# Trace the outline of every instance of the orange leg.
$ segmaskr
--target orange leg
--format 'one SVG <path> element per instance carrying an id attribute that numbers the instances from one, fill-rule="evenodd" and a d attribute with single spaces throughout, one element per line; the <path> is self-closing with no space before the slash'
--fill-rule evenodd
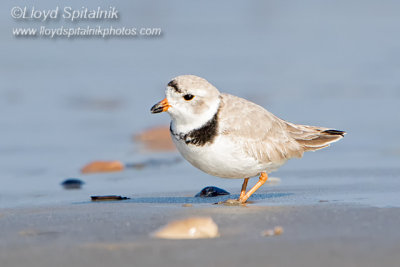
<path id="1" fill-rule="evenodd" d="M 245 178 L 243 183 L 242 186 L 241 193 L 239 199 L 243 198 L 245 196 L 246 192 L 246 190 L 249 178 Z"/>
<path id="2" fill-rule="evenodd" d="M 238 200 L 239 201 L 242 203 L 245 203 L 252 194 L 256 191 L 267 181 L 268 177 L 267 173 L 263 172 L 260 175 L 259 180 L 245 195 L 243 192 L 243 185 L 242 187 L 242 191 L 240 196 Z M 242 184 L 247 186 L 247 182 L 246 179 L 249 179 L 247 178 L 244 180 L 246 181 Z"/>

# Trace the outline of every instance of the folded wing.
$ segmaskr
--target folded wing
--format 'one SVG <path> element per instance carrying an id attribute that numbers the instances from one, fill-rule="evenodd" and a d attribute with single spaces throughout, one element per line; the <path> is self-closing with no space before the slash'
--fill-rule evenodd
<path id="1" fill-rule="evenodd" d="M 265 163 L 272 162 L 276 163 L 283 162 L 294 157 L 301 157 L 305 151 L 311 151 L 320 149 L 329 146 L 330 143 L 337 141 L 343 137 L 345 132 L 322 127 L 298 125 L 282 120 L 260 106 L 241 98 L 227 94 L 221 94 L 221 104 L 219 120 L 219 132 L 223 135 L 229 135 L 233 142 L 238 144 L 238 148 L 243 149 L 245 153 L 254 158 L 261 163 Z"/>

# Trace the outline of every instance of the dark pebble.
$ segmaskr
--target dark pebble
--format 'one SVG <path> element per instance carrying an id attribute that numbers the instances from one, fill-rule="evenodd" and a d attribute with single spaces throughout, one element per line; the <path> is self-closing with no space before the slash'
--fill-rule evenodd
<path id="1" fill-rule="evenodd" d="M 122 200 L 126 200 L 131 198 L 125 197 L 114 195 L 107 195 L 105 196 L 91 196 L 91 200 L 94 201 L 109 201 Z"/>
<path id="2" fill-rule="evenodd" d="M 208 187 L 203 188 L 199 193 L 194 196 L 197 197 L 214 197 L 224 195 L 230 195 L 230 193 L 220 188 L 212 186 L 208 186 Z"/>
<path id="3" fill-rule="evenodd" d="M 62 182 L 61 184 L 64 188 L 65 189 L 69 190 L 72 189 L 80 189 L 84 183 L 84 182 L 78 179 L 74 178 L 69 178 Z"/>

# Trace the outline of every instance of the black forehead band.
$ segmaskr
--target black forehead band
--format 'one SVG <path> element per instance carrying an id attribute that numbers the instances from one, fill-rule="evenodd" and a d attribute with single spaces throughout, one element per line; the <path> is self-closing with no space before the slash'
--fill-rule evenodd
<path id="1" fill-rule="evenodd" d="M 174 80 L 173 80 L 169 82 L 168 85 L 169 86 L 173 88 L 176 92 L 181 93 L 183 92 L 178 88 L 178 85 L 176 81 Z"/>

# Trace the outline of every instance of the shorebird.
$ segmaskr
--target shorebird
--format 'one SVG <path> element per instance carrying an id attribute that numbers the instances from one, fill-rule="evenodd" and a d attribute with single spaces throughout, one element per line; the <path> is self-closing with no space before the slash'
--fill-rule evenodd
<path id="1" fill-rule="evenodd" d="M 151 109 L 152 113 L 168 112 L 171 118 L 170 131 L 173 141 L 184 158 L 194 166 L 211 175 L 224 178 L 240 178 L 244 180 L 238 202 L 245 203 L 251 195 L 267 181 L 269 173 L 275 171 L 289 159 L 302 157 L 304 152 L 322 149 L 343 138 L 346 132 L 329 128 L 296 124 L 288 122 L 277 117 L 259 105 L 239 97 L 224 93 L 220 93 L 218 89 L 206 80 L 200 77 L 192 75 L 182 75 L 171 80 L 166 87 L 166 98 L 154 105 Z M 260 180 L 246 193 L 248 179 L 257 175 Z"/>

